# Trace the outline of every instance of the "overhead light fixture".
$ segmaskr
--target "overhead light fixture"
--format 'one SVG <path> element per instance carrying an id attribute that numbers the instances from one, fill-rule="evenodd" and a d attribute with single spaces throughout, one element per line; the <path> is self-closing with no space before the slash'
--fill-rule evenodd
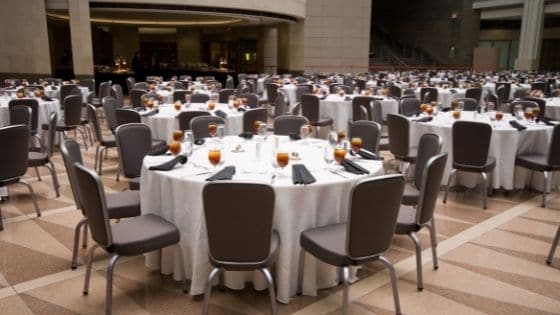
<path id="1" fill-rule="evenodd" d="M 174 26 L 194 26 L 203 25 L 210 26 L 221 25 L 225 25 L 237 23 L 243 21 L 243 19 L 235 19 L 213 20 L 194 21 L 176 20 L 161 21 L 151 20 L 127 19 L 94 18 L 91 18 L 90 21 L 94 23 L 114 24 L 141 25 L 151 25 Z M 64 14 L 51 13 L 47 13 L 48 18 L 49 17 L 66 20 L 69 20 L 69 16 Z"/>

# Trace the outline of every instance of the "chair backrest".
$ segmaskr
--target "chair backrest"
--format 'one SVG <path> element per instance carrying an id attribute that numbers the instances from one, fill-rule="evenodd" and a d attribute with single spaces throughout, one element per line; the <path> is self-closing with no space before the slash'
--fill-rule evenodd
<path id="1" fill-rule="evenodd" d="M 113 132 L 114 133 L 118 125 L 117 123 L 116 116 L 117 103 L 115 98 L 111 97 L 105 97 L 103 98 L 102 99 L 102 104 L 105 114 L 106 122 L 107 124 L 107 128 Z"/>
<path id="2" fill-rule="evenodd" d="M 389 92 L 388 96 L 391 97 L 396 98 L 400 98 L 402 95 L 402 89 L 398 86 L 394 85 L 390 85 L 389 88 Z"/>
<path id="3" fill-rule="evenodd" d="M 211 123 L 221 124 L 225 124 L 225 121 L 221 117 L 206 115 L 198 116 L 191 119 L 190 124 L 191 129 L 193 133 L 194 139 L 200 139 L 205 138 L 210 136 L 208 129 L 208 125 Z"/>
<path id="4" fill-rule="evenodd" d="M 76 84 L 65 84 L 60 87 L 60 99 L 61 103 L 64 101 L 67 96 L 72 95 L 72 91 L 78 87 Z"/>
<path id="5" fill-rule="evenodd" d="M 96 109 L 93 105 L 89 104 L 85 106 L 87 111 L 89 121 L 90 121 L 93 126 L 93 130 L 95 135 L 95 137 L 99 142 L 103 141 L 103 137 L 101 127 L 97 118 L 97 114 Z"/>
<path id="6" fill-rule="evenodd" d="M 49 157 L 50 158 L 53 154 L 55 149 L 56 127 L 58 119 L 58 116 L 56 112 L 52 112 L 49 116 L 48 126 L 47 139 L 46 143 L 45 144 L 45 152 Z"/>
<path id="7" fill-rule="evenodd" d="M 420 100 L 419 100 L 414 97 L 405 97 L 407 98 L 402 98 L 399 104 L 399 113 L 405 116 L 412 116 L 418 112 L 420 107 Z"/>
<path id="8" fill-rule="evenodd" d="M 174 83 L 173 81 L 173 85 L 172 83 L 174 89 L 177 90 L 181 90 L 185 89 L 185 87 L 183 83 L 181 82 L 175 81 Z"/>
<path id="9" fill-rule="evenodd" d="M 145 82 L 137 82 L 133 84 L 132 89 L 135 89 L 147 91 L 147 83 Z"/>
<path id="10" fill-rule="evenodd" d="M 254 108 L 258 107 L 259 103 L 259 98 L 257 94 L 255 93 L 244 93 L 239 95 L 239 98 L 246 98 L 247 100 L 247 106 L 250 108 Z"/>
<path id="11" fill-rule="evenodd" d="M 275 118 L 273 123 L 274 133 L 276 135 L 282 135 L 299 134 L 301 126 L 309 123 L 307 119 L 303 116 L 287 115 L 283 115 Z"/>
<path id="12" fill-rule="evenodd" d="M 70 95 L 63 99 L 64 109 L 64 122 L 66 126 L 76 126 L 81 123 L 82 113 L 82 95 Z"/>
<path id="13" fill-rule="evenodd" d="M 173 93 L 173 102 L 180 101 L 181 103 L 185 103 L 185 95 L 190 94 L 189 91 L 182 89 L 175 89 Z"/>
<path id="14" fill-rule="evenodd" d="M 545 116 L 546 104 L 546 100 L 542 99 L 543 98 L 531 97 L 524 97 L 523 100 L 535 102 L 538 106 L 540 110 L 539 112 L 539 116 Z"/>
<path id="15" fill-rule="evenodd" d="M 471 98 L 476 100 L 478 104 L 478 102 L 480 102 L 482 94 L 482 88 L 478 87 L 474 87 L 472 88 L 468 88 L 465 93 L 465 98 Z"/>
<path id="16" fill-rule="evenodd" d="M 402 115 L 398 114 L 387 114 L 387 123 L 390 152 L 397 157 L 404 157 L 408 156 L 409 150 L 409 127 L 410 123 L 406 117 Z"/>
<path id="17" fill-rule="evenodd" d="M 422 182 L 423 177 L 424 167 L 429 159 L 434 156 L 440 153 L 442 144 L 442 140 L 437 134 L 427 133 L 422 135 L 419 142 L 416 161 L 415 166 L 415 170 L 413 178 L 413 183 L 416 188 L 420 189 Z"/>
<path id="18" fill-rule="evenodd" d="M 229 97 L 229 96 L 237 94 L 235 93 L 237 92 L 233 89 L 222 89 L 219 93 L 218 102 L 221 103 L 228 103 Z"/>
<path id="19" fill-rule="evenodd" d="M 133 87 L 136 82 L 135 78 L 133 77 L 128 77 L 126 80 L 127 89 L 129 94 L 130 94 L 130 92 L 133 88 Z"/>
<path id="20" fill-rule="evenodd" d="M 284 91 L 280 90 L 279 90 L 276 98 L 274 102 L 274 117 L 278 117 L 283 115 L 286 114 L 287 109 L 286 102 L 286 96 Z"/>
<path id="21" fill-rule="evenodd" d="M 455 101 L 460 102 L 462 101 L 464 103 L 464 107 L 463 109 L 467 111 L 476 111 L 478 108 L 478 102 L 476 99 L 468 98 L 456 98 Z"/>
<path id="22" fill-rule="evenodd" d="M 117 108 L 122 108 L 124 105 L 124 97 L 122 87 L 120 84 L 113 84 L 112 88 L 111 89 L 111 96 L 113 96 L 116 100 Z"/>
<path id="23" fill-rule="evenodd" d="M 210 100 L 210 96 L 208 94 L 202 93 L 195 93 L 191 95 L 191 103 L 204 103 Z"/>
<path id="24" fill-rule="evenodd" d="M 312 93 L 312 86 L 309 84 L 298 84 L 296 88 L 296 102 L 301 102 L 301 96 L 304 94 L 308 93 Z"/>
<path id="25" fill-rule="evenodd" d="M 365 120 L 373 120 L 372 105 L 373 97 L 367 96 L 355 96 L 352 100 L 352 121 Z"/>
<path id="26" fill-rule="evenodd" d="M 14 125 L 0 128 L 0 142 L 2 145 L 3 154 L 0 154 L 0 182 L 18 178 L 24 176 L 28 168 L 28 152 L 29 146 L 30 130 L 27 125 Z"/>
<path id="27" fill-rule="evenodd" d="M 301 107 L 302 115 L 307 118 L 310 122 L 317 122 L 319 119 L 319 106 L 320 102 L 319 98 L 315 95 L 311 94 L 303 94 L 301 98 Z"/>
<path id="28" fill-rule="evenodd" d="M 383 125 L 383 110 L 381 101 L 375 100 L 372 102 L 372 120 L 380 124 L 381 125 Z"/>
<path id="29" fill-rule="evenodd" d="M 277 96 L 277 92 L 279 87 L 277 84 L 273 83 L 267 83 L 265 86 L 265 87 L 267 94 L 267 98 L 270 103 L 274 102 Z"/>
<path id="30" fill-rule="evenodd" d="M 15 105 L 17 106 L 13 106 L 9 107 L 9 125 L 25 125 L 31 128 L 32 115 L 32 111 L 30 107 L 23 105 Z"/>
<path id="31" fill-rule="evenodd" d="M 422 87 L 420 91 L 420 101 L 423 103 L 437 102 L 438 100 L 438 90 L 437 88 L 429 87 Z"/>
<path id="32" fill-rule="evenodd" d="M 495 84 L 495 93 L 497 96 L 500 103 L 506 102 L 509 98 L 511 89 L 511 83 L 507 82 L 499 82 Z M 497 107 L 500 104 L 496 104 Z"/>
<path id="33" fill-rule="evenodd" d="M 357 259 L 362 258 L 374 257 L 381 254 L 388 249 L 393 238 L 404 188 L 405 181 L 403 175 L 388 175 L 377 177 L 364 179 L 355 184 L 350 194 L 350 201 L 348 217 L 346 251 L 349 256 Z"/>
<path id="34" fill-rule="evenodd" d="M 144 157 L 151 151 L 152 145 L 152 136 L 151 129 L 147 125 L 139 123 L 133 123 L 122 125 L 117 127 L 115 134 L 119 156 L 119 162 L 124 175 L 129 178 L 139 177 L 141 173 L 141 170 Z"/>
<path id="35" fill-rule="evenodd" d="M 560 167 L 560 125 L 556 125 L 553 130 L 547 157 L 547 164 L 553 167 L 556 168 Z"/>
<path id="36" fill-rule="evenodd" d="M 442 180 L 447 160 L 448 154 L 444 153 L 432 157 L 428 160 L 423 168 L 422 183 L 420 187 L 420 193 L 419 202 L 417 206 L 417 210 L 416 224 L 421 225 L 427 223 L 432 219 Z"/>
<path id="37" fill-rule="evenodd" d="M 254 132 L 254 123 L 257 121 L 261 121 L 265 123 L 267 122 L 268 114 L 268 112 L 266 108 L 254 108 L 256 109 L 251 109 L 246 111 L 243 115 L 243 131 L 246 132 Z"/>
<path id="38" fill-rule="evenodd" d="M 262 262 L 269 256 L 272 233 L 272 225 L 274 213 L 275 194 L 273 188 L 265 184 L 232 182 L 212 182 L 206 185 L 203 190 L 203 200 L 209 248 L 209 254 L 214 260 L 224 262 L 237 262 L 241 263 Z"/>
<path id="39" fill-rule="evenodd" d="M 489 124 L 485 123 L 469 121 L 458 121 L 453 124 L 452 130 L 453 148 L 453 163 L 461 165 L 484 166 L 487 161 L 492 131 L 492 128 Z M 476 138 L 476 142 L 472 140 Z"/>
<path id="40" fill-rule="evenodd" d="M 183 111 L 178 114 L 177 118 L 178 120 L 179 130 L 191 130 L 191 120 L 196 117 L 203 116 L 210 116 L 210 113 L 206 111 L 194 111 L 188 110 L 190 111 Z"/>
<path id="41" fill-rule="evenodd" d="M 228 75 L 226 79 L 226 81 L 225 85 L 226 89 L 234 89 L 234 80 L 232 76 L 230 75 Z"/>
<path id="42" fill-rule="evenodd" d="M 105 97 L 107 97 L 111 96 L 111 83 L 113 83 L 109 80 L 110 81 L 102 82 L 99 86 L 99 98 L 102 99 Z"/>
<path id="43" fill-rule="evenodd" d="M 136 108 L 137 107 L 142 107 L 143 105 L 142 98 L 146 93 L 146 91 L 141 89 L 133 89 L 129 91 L 129 93 L 131 106 Z"/>
<path id="44" fill-rule="evenodd" d="M 488 102 L 492 102 L 494 103 L 496 107 L 494 108 L 498 108 L 499 104 L 498 96 L 496 94 L 488 92 L 486 96 L 486 101 Z"/>
<path id="45" fill-rule="evenodd" d="M 68 176 L 69 178 L 70 184 L 76 205 L 78 209 L 83 209 L 81 203 L 79 192 L 79 188 L 77 182 L 76 175 L 76 171 L 74 167 L 75 163 L 83 164 L 83 162 L 79 144 L 75 140 L 71 139 L 67 139 L 60 145 L 60 149 Z"/>
<path id="46" fill-rule="evenodd" d="M 31 110 L 31 122 L 30 127 L 32 135 L 34 133 L 35 133 L 38 127 L 38 114 L 39 116 L 38 107 L 38 101 L 34 99 L 14 99 L 9 101 L 8 106 L 9 109 L 15 106 L 22 105 L 29 107 Z"/>
<path id="47" fill-rule="evenodd" d="M 350 138 L 357 137 L 362 139 L 362 148 L 374 153 L 378 154 L 379 144 L 379 139 L 380 141 L 382 126 L 376 122 L 364 120 L 355 121 L 351 124 L 350 131 Z"/>
<path id="48" fill-rule="evenodd" d="M 537 102 L 526 100 L 527 99 L 523 100 L 519 100 L 513 101 L 510 105 L 510 109 L 512 113 L 515 109 L 515 106 L 520 105 L 524 108 L 522 109 L 525 110 L 527 108 L 540 108 Z"/>
<path id="49" fill-rule="evenodd" d="M 93 92 L 95 95 L 95 79 L 91 78 L 81 79 L 79 85 L 83 87 L 87 87 L 89 92 Z"/>
<path id="50" fill-rule="evenodd" d="M 531 90 L 539 90 L 544 93 L 546 89 L 546 82 L 535 82 L 531 84 Z"/>
<path id="51" fill-rule="evenodd" d="M 74 163 L 77 185 L 79 189 L 82 202 L 82 208 L 88 220 L 88 224 L 93 240 L 104 247 L 109 247 L 112 243 L 112 236 L 108 213 L 107 209 L 104 189 L 98 175 L 85 167 L 79 163 Z"/>
<path id="52" fill-rule="evenodd" d="M 117 108 L 115 112 L 115 117 L 117 125 L 118 126 L 125 124 L 132 123 L 141 123 L 141 117 L 140 113 L 135 110 L 131 109 Z"/>

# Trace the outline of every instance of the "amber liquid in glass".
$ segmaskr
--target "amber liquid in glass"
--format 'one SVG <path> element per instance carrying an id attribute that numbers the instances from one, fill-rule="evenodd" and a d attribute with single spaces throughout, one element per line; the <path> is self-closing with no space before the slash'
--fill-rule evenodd
<path id="1" fill-rule="evenodd" d="M 214 102 L 209 102 L 208 105 L 208 109 L 210 110 L 214 110 L 216 105 Z"/>
<path id="2" fill-rule="evenodd" d="M 210 135 L 210 136 L 215 137 L 217 132 L 217 126 L 218 128 L 217 124 L 212 123 L 208 125 L 208 131 Z"/>
<path id="3" fill-rule="evenodd" d="M 499 111 L 496 111 L 495 116 L 497 121 L 499 121 L 503 119 L 503 112 Z"/>
<path id="4" fill-rule="evenodd" d="M 288 165 L 289 161 L 289 153 L 285 152 L 278 152 L 276 155 L 276 160 L 279 167 L 283 168 Z"/>
<path id="5" fill-rule="evenodd" d="M 184 135 L 183 131 L 179 130 L 175 130 L 174 132 L 173 130 L 173 140 L 176 141 L 183 141 L 184 137 Z"/>
<path id="6" fill-rule="evenodd" d="M 221 157 L 221 151 L 219 150 L 209 150 L 208 153 L 208 158 L 210 163 L 215 166 L 220 163 Z"/>
<path id="7" fill-rule="evenodd" d="M 180 153 L 181 149 L 181 143 L 177 141 L 173 141 L 169 146 L 169 151 L 174 155 L 178 155 Z"/>
<path id="8" fill-rule="evenodd" d="M 351 145 L 352 151 L 356 153 L 361 149 L 362 145 L 362 139 L 360 138 L 352 138 L 351 141 Z"/>
<path id="9" fill-rule="evenodd" d="M 453 118 L 458 119 L 460 118 L 461 114 L 461 112 L 456 110 L 452 112 L 452 114 Z"/>
<path id="10" fill-rule="evenodd" d="M 345 158 L 347 152 L 346 151 L 344 148 L 335 148 L 334 153 L 334 159 L 339 163 L 341 163 Z"/>

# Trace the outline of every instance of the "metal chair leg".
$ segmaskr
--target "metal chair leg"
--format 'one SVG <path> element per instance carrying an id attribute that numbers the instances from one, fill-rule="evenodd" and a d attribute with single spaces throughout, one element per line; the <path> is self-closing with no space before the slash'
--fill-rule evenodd
<path id="1" fill-rule="evenodd" d="M 549 265 L 551 264 L 554 257 L 555 252 L 560 238 L 560 226 L 559 226 L 550 250 L 546 263 Z M 1 222 L 1 217 L 0 219 L 0 224 Z"/>
<path id="2" fill-rule="evenodd" d="M 488 177 L 486 173 L 482 171 L 481 175 L 483 179 L 483 209 L 487 209 L 487 197 L 488 181 Z"/>
<path id="3" fill-rule="evenodd" d="M 396 274 L 393 266 L 391 262 L 383 256 L 380 256 L 379 259 L 386 267 L 389 271 L 390 275 L 393 294 L 393 296 L 395 307 L 395 313 L 398 315 L 402 314 L 401 312 L 399 295 L 398 291 Z"/>
<path id="4" fill-rule="evenodd" d="M 343 268 L 342 266 L 343 284 L 343 297 L 342 314 L 344 315 L 348 314 L 349 294 L 349 268 L 348 266 L 344 266 Z"/>
<path id="5" fill-rule="evenodd" d="M 407 235 L 412 239 L 415 246 L 415 250 L 417 273 L 417 287 L 418 291 L 422 291 L 423 289 L 423 285 L 422 264 L 422 256 L 420 243 L 415 233 L 412 232 Z"/>
<path id="6" fill-rule="evenodd" d="M 87 261 L 85 278 L 83 291 L 83 295 L 88 295 L 89 291 L 89 285 L 91 274 L 91 273 L 93 258 L 94 251 L 100 246 L 99 244 L 95 244 L 89 251 L 87 257 Z"/>
<path id="7" fill-rule="evenodd" d="M 541 207 L 546 208 L 546 196 L 549 184 L 549 172 L 545 171 L 543 171 L 543 186 L 544 184 L 542 198 Z"/>
<path id="8" fill-rule="evenodd" d="M 303 280 L 304 276 L 305 256 L 305 252 L 302 248 L 302 250 L 300 250 L 299 262 L 298 271 L 298 279 L 296 295 L 301 295 L 303 291 Z"/>
<path id="9" fill-rule="evenodd" d="M 444 205 L 447 201 L 447 199 L 450 185 L 457 171 L 456 169 L 453 169 L 449 175 L 447 184 L 445 190 L 443 201 Z"/>
<path id="10" fill-rule="evenodd" d="M 267 268 L 262 268 L 261 271 L 265 277 L 268 283 L 268 288 L 271 305 L 271 313 L 272 315 L 276 315 L 277 313 L 276 299 L 275 292 L 274 283 L 272 275 L 269 269 Z"/>
<path id="11" fill-rule="evenodd" d="M 34 205 L 38 217 L 42 216 L 40 211 L 39 208 L 33 188 L 28 184 L 24 182 L 20 181 L 18 183 L 25 186 L 29 189 Z"/>
<path id="12" fill-rule="evenodd" d="M 0 208 L 0 231 L 3 231 L 3 223 L 1 211 L 1 206 Z"/>
<path id="13" fill-rule="evenodd" d="M 175 246 L 175 254 L 177 255 L 180 271 L 181 281 L 182 279 L 183 285 L 183 293 L 187 293 L 188 291 L 188 285 L 185 273 L 184 267 L 184 263 L 182 249 L 179 244 L 178 242 Z"/>
<path id="14" fill-rule="evenodd" d="M 85 149 L 87 152 L 88 148 L 88 147 L 86 135 L 83 129 L 81 128 L 77 128 L 77 129 L 80 133 L 82 137 L 83 142 L 84 142 Z"/>
<path id="15" fill-rule="evenodd" d="M 38 167 L 34 167 L 38 180 L 38 181 L 42 181 L 42 179 L 39 172 Z"/>
<path id="16" fill-rule="evenodd" d="M 111 315 L 112 311 L 112 296 L 113 278 L 113 274 L 114 268 L 117 262 L 120 257 L 119 255 L 113 255 L 110 260 L 107 271 L 106 296 L 106 315 Z"/>
<path id="17" fill-rule="evenodd" d="M 77 268 L 77 263 L 78 247 L 81 229 L 83 225 L 87 223 L 87 218 L 83 217 L 78 223 L 75 228 L 74 235 L 73 250 L 72 254 L 71 269 L 74 270 Z"/>
<path id="18" fill-rule="evenodd" d="M 94 170 L 97 170 L 98 168 L 99 151 L 99 150 L 101 146 L 99 144 L 96 148 L 94 164 Z"/>
<path id="19" fill-rule="evenodd" d="M 52 179 L 53 179 L 53 183 L 55 190 L 57 198 L 60 197 L 60 193 L 59 188 L 60 187 L 56 172 L 55 166 L 53 162 L 51 161 L 50 160 L 48 164 L 45 164 L 45 167 L 50 171 Z"/>
<path id="20" fill-rule="evenodd" d="M 107 151 L 106 148 L 107 147 L 102 147 L 99 153 L 99 166 L 98 173 L 101 177 L 102 173 L 103 159 L 103 153 Z"/>
<path id="21" fill-rule="evenodd" d="M 82 244 L 82 248 L 86 248 L 87 247 L 88 239 L 88 223 L 86 222 L 83 228 Z"/>
<path id="22" fill-rule="evenodd" d="M 207 315 L 208 313 L 210 297 L 212 289 L 212 284 L 213 280 L 217 273 L 221 271 L 219 268 L 213 268 L 209 274 L 208 277 L 206 285 L 206 290 L 204 298 L 203 311 L 203 315 Z"/>
<path id="23" fill-rule="evenodd" d="M 433 267 L 436 271 L 439 267 L 438 263 L 437 250 L 437 242 L 435 226 L 435 221 L 433 216 L 430 224 L 424 224 L 424 226 L 428 228 L 430 233 L 431 242 L 431 246 L 433 262 Z"/>

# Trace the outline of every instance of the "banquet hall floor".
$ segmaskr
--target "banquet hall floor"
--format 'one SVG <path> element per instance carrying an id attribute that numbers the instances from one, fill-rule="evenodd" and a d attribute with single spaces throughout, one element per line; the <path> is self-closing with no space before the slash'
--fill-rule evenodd
<path id="1" fill-rule="evenodd" d="M 551 193 L 547 209 L 539 208 L 539 194 L 522 191 L 508 194 L 497 193 L 489 199 L 489 210 L 482 210 L 479 191 L 452 192 L 446 206 L 438 199 L 435 213 L 439 245 L 440 268 L 436 271 L 432 270 L 428 233 L 420 232 L 423 250 L 425 287 L 424 292 L 417 292 L 413 245 L 406 236 L 396 236 L 386 256 L 394 263 L 399 279 L 398 283 L 403 313 L 411 314 L 560 314 L 560 249 L 551 267 L 545 264 L 550 244 L 560 221 L 560 194 Z M 75 225 L 83 215 L 76 210 L 60 153 L 56 153 L 54 159 L 61 184 L 61 197 L 56 199 L 50 176 L 42 169 L 42 181 L 38 181 L 32 169 L 24 180 L 32 185 L 36 191 L 43 216 L 37 219 L 30 199 L 25 190 L 16 186 L 10 189 L 10 201 L 1 204 L 5 228 L 0 234 L 0 314 L 99 314 L 104 312 L 106 254 L 97 251 L 89 296 L 81 296 L 85 269 L 83 265 L 86 249 L 80 249 L 80 267 L 74 271 L 70 270 L 71 249 Z M 182 294 L 178 282 L 145 267 L 143 256 L 121 260 L 115 270 L 113 314 L 200 314 L 202 306 L 202 298 Z M 359 280 L 350 286 L 350 314 L 394 314 L 389 276 L 377 263 L 370 263 L 358 272 Z M 244 291 L 213 290 L 210 314 L 269 314 L 268 292 L 256 292 L 248 285 Z M 317 297 L 295 296 L 289 305 L 279 304 L 279 314 L 339 314 L 341 305 L 341 287 L 319 290 Z M 107 190 L 117 191 L 126 187 L 126 181 L 115 182 L 116 152 L 111 149 L 102 178 Z M 87 152 L 83 151 L 86 165 L 92 168 L 95 149 L 90 148 Z M 386 161 L 391 155 L 385 153 Z"/>

